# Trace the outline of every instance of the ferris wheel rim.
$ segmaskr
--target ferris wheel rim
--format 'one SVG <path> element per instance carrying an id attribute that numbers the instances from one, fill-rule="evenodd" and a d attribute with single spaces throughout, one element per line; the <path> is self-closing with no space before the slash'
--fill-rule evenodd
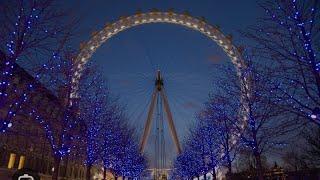
<path id="1" fill-rule="evenodd" d="M 230 59 L 235 68 L 240 81 L 242 81 L 241 85 L 241 95 L 240 100 L 243 105 L 243 113 L 240 114 L 242 121 L 240 126 L 242 130 L 246 127 L 249 115 L 249 107 L 245 100 L 246 98 L 251 96 L 251 81 L 250 74 L 246 76 L 243 76 L 243 70 L 247 68 L 246 64 L 239 49 L 232 43 L 232 38 L 223 34 L 217 26 L 213 26 L 201 19 L 196 18 L 187 14 L 181 14 L 173 12 L 147 12 L 145 13 L 138 13 L 134 15 L 126 17 L 123 17 L 113 23 L 106 25 L 103 29 L 98 32 L 93 33 L 91 39 L 87 42 L 80 45 L 80 51 L 74 60 L 72 83 L 70 97 L 70 106 L 72 106 L 73 100 L 78 98 L 78 94 L 79 82 L 82 72 L 85 68 L 85 64 L 88 62 L 95 51 L 110 38 L 127 29 L 140 25 L 152 23 L 160 23 L 177 24 L 197 31 L 206 36 L 217 44 L 225 53 Z M 239 140 L 240 132 L 230 138 L 233 145 Z M 239 77 L 245 77 L 242 79 Z"/>

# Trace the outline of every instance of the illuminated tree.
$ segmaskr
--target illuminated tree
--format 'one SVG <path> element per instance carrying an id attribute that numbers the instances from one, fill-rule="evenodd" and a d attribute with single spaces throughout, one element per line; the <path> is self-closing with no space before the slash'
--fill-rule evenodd
<path id="1" fill-rule="evenodd" d="M 14 72 L 18 63 L 25 67 L 31 68 L 30 65 L 38 62 L 42 62 L 43 59 L 53 59 L 56 53 L 66 46 L 65 45 L 69 40 L 74 29 L 74 22 L 76 21 L 70 19 L 65 10 L 56 7 L 56 5 L 53 1 L 47 0 L 49 1 L 2 1 L 0 4 L 0 22 L 2 27 L 0 30 L 0 92 L 0 109 L 7 109 L 6 115 L 0 117 L 0 133 L 5 132 L 7 128 L 12 126 L 13 124 L 12 120 L 29 97 L 30 92 L 34 90 L 34 84 L 27 84 L 24 88 L 16 89 L 10 81 L 14 75 Z M 17 94 L 16 91 L 24 91 L 21 93 Z M 34 77 L 37 79 L 38 77 L 36 72 Z"/>
<path id="2" fill-rule="evenodd" d="M 0 65 L 1 69 L 0 100 L 0 109 L 8 109 L 7 115 L 0 117 L 0 127 L 1 132 L 5 132 L 7 128 L 13 125 L 13 118 L 23 107 L 27 107 L 30 97 L 35 87 L 40 87 L 36 81 L 54 83 L 47 78 L 55 77 L 58 79 L 59 75 L 56 74 L 52 76 L 46 72 L 60 66 L 52 66 L 48 67 L 48 62 L 53 62 L 56 60 L 60 62 L 71 62 L 72 57 L 69 56 L 66 49 L 74 29 L 74 21 L 69 18 L 70 17 L 63 8 L 57 8 L 55 1 L 47 1 L 15 1 L 1 2 L 0 6 L 1 10 L 0 21 L 3 28 L 0 29 L 0 48 L 1 60 Z M 53 179 L 57 179 L 59 166 L 61 158 L 67 155 L 70 151 L 69 143 L 73 138 L 71 134 L 76 126 L 74 114 L 70 109 L 61 109 L 63 118 L 56 122 L 61 122 L 64 128 L 57 135 L 48 122 L 54 119 L 48 119 L 39 113 L 36 106 L 26 112 L 40 124 L 42 125 L 52 149 L 53 156 L 55 161 L 54 166 L 55 169 Z M 25 68 L 32 74 L 35 79 L 36 84 L 29 84 L 22 88 L 13 87 L 13 83 L 10 82 L 14 74 L 18 64 Z M 16 91 L 22 92 L 17 96 Z M 28 109 L 23 109 L 24 112 Z"/>
<path id="3" fill-rule="evenodd" d="M 285 134 L 295 126 L 281 109 L 277 108 L 271 100 L 269 95 L 271 94 L 269 84 L 267 83 L 272 76 L 272 71 L 267 71 L 264 64 L 251 61 L 256 58 L 254 53 L 248 51 L 244 54 L 248 68 L 243 69 L 243 75 L 239 78 L 246 78 L 250 80 L 251 86 L 249 90 L 245 85 L 241 85 L 241 82 L 230 64 L 218 65 L 214 68 L 221 70 L 220 71 L 218 80 L 213 84 L 221 90 L 212 92 L 212 96 L 217 103 L 222 102 L 219 109 L 225 111 L 228 117 L 227 120 L 231 123 L 233 128 L 240 139 L 239 143 L 241 147 L 250 150 L 256 162 L 255 166 L 256 172 L 255 176 L 259 176 L 259 179 L 263 179 L 263 168 L 261 160 L 261 155 L 267 152 L 273 151 L 285 144 L 286 140 Z M 245 104 L 247 104 L 248 121 L 246 125 L 242 123 L 242 116 L 239 116 L 245 111 Z M 239 100 L 242 94 L 242 101 Z"/>
<path id="4" fill-rule="evenodd" d="M 190 135 L 188 136 L 184 146 L 183 152 L 179 155 L 175 161 L 174 166 L 174 174 L 181 178 L 187 178 L 187 179 L 204 175 L 205 180 L 210 171 L 215 179 L 215 169 L 218 164 L 220 160 L 219 158 L 220 150 L 216 140 L 217 135 L 217 131 L 213 125 L 207 120 L 199 120 L 197 123 L 195 128 L 190 130 Z"/>
<path id="5" fill-rule="evenodd" d="M 285 1 L 279 0 L 266 0 L 261 3 L 261 7 L 265 10 L 265 14 L 257 24 L 250 28 L 243 34 L 255 43 L 254 48 L 261 61 L 265 61 L 269 64 L 269 68 L 273 69 L 273 78 L 266 82 L 272 86 L 270 97 L 278 107 L 284 109 L 287 113 L 294 114 L 299 120 L 308 120 L 320 125 L 320 107 L 320 62 L 319 58 L 320 46 L 320 22 L 320 2 L 317 0 L 290 0 Z"/>
<path id="6" fill-rule="evenodd" d="M 140 153 L 139 148 L 137 143 L 137 139 L 134 135 L 135 131 L 126 124 L 126 120 L 123 116 L 122 109 L 117 105 L 113 105 L 110 109 L 105 122 L 105 127 L 102 133 L 103 139 L 101 146 L 102 150 L 101 157 L 105 171 L 108 170 L 112 172 L 115 177 L 123 176 L 133 178 L 139 178 L 144 170 L 146 169 L 147 165 L 144 155 Z"/>
<path id="7" fill-rule="evenodd" d="M 231 102 L 227 98 L 216 95 L 210 95 L 208 102 L 205 103 L 204 109 L 200 112 L 198 116 L 198 120 L 203 122 L 209 127 L 214 130 L 213 135 L 215 143 L 218 144 L 219 152 L 224 155 L 220 163 L 228 168 L 229 173 L 233 172 L 232 171 L 232 162 L 235 158 L 238 147 L 237 145 L 232 144 L 232 140 L 231 137 L 235 135 L 237 131 L 237 129 L 234 123 L 238 119 L 237 114 L 232 110 L 237 109 L 234 106 L 235 104 Z"/>
<path id="8" fill-rule="evenodd" d="M 105 82 L 101 78 L 102 76 L 98 73 L 92 71 L 93 67 L 89 67 L 85 70 L 90 72 L 89 77 L 81 83 L 80 88 L 80 101 L 78 102 L 79 106 L 80 114 L 79 116 L 81 121 L 85 123 L 85 132 L 83 138 L 85 145 L 85 150 L 79 149 L 83 147 L 80 147 L 77 143 L 75 146 L 76 149 L 82 153 L 86 154 L 85 164 L 87 168 L 86 175 L 86 179 L 91 180 L 91 169 L 93 165 L 98 163 L 100 157 L 101 149 L 100 133 L 102 133 L 103 127 L 105 122 L 106 109 L 108 109 L 110 99 L 108 89 Z"/>
<path id="9" fill-rule="evenodd" d="M 57 104 L 59 107 L 59 112 L 55 112 L 56 116 L 52 116 L 48 117 L 41 113 L 36 111 L 42 107 L 34 107 L 33 112 L 36 117 L 40 117 L 44 122 L 48 122 L 56 127 L 59 127 L 59 129 L 54 129 L 52 125 L 50 130 L 44 127 L 46 131 L 52 132 L 53 140 L 49 141 L 51 148 L 52 156 L 54 160 L 54 170 L 52 178 L 57 179 L 59 175 L 59 172 L 61 160 L 69 155 L 71 151 L 78 150 L 74 145 L 76 141 L 80 142 L 82 134 L 81 133 L 84 127 L 84 123 L 80 120 L 78 115 L 79 111 L 78 102 L 70 98 L 71 82 L 71 73 L 73 65 L 71 56 L 67 52 L 65 55 L 60 57 L 54 61 L 49 61 L 45 63 L 45 67 L 46 71 L 38 71 L 40 77 L 42 77 L 38 79 L 44 84 L 51 84 L 45 87 L 51 90 L 56 88 L 58 90 L 54 92 L 58 100 Z"/>
<path id="10" fill-rule="evenodd" d="M 71 98 L 70 96 L 71 92 L 73 68 L 75 64 L 73 60 L 74 54 L 75 53 L 70 50 L 66 48 L 59 53 L 54 55 L 55 59 L 54 60 L 50 59 L 43 63 L 42 67 L 35 67 L 33 70 L 38 74 L 35 76 L 39 76 L 39 81 L 44 84 L 46 88 L 52 91 L 54 95 L 58 98 L 60 107 L 60 112 L 56 112 L 59 116 L 46 119 L 46 121 L 53 121 L 60 126 L 60 129 L 54 133 L 55 140 L 53 144 L 51 144 L 54 162 L 54 168 L 53 179 L 58 178 L 59 172 L 59 167 L 62 159 L 70 154 L 70 152 L 74 150 L 79 150 L 74 146 L 75 142 L 80 141 L 82 137 L 81 131 L 83 130 L 84 126 L 84 122 L 80 120 L 79 115 L 79 99 Z M 81 81 L 85 82 L 86 78 L 89 77 L 85 73 L 81 80 Z"/>
<path id="11" fill-rule="evenodd" d="M 195 177 L 199 177 L 200 175 L 200 171 L 201 171 L 198 165 L 198 164 L 202 162 L 199 162 L 200 158 L 194 152 L 189 150 L 190 149 L 185 148 L 182 153 L 178 155 L 178 156 L 174 162 L 173 169 L 173 173 L 171 179 L 191 179 Z"/>
<path id="12" fill-rule="evenodd" d="M 104 119 L 104 125 L 101 134 L 101 144 L 100 142 L 101 151 L 100 156 L 104 170 L 105 171 L 109 170 L 110 171 L 114 174 L 116 174 L 117 164 L 118 158 L 117 154 L 121 153 L 120 152 L 120 148 L 118 142 L 120 140 L 121 136 L 121 120 L 120 122 L 121 117 L 119 106 L 115 105 L 113 105 L 108 108 L 107 113 Z M 106 172 L 103 173 L 105 179 Z"/>
<path id="13" fill-rule="evenodd" d="M 118 170 L 117 171 L 120 175 L 124 177 L 135 178 L 139 178 L 144 170 L 146 170 L 147 164 L 146 160 L 144 156 L 139 150 L 138 140 L 135 136 L 135 131 L 127 125 L 125 125 L 123 131 L 120 142 L 119 141 L 120 149 L 120 154 L 118 154 L 118 156 L 121 162 L 121 166 L 118 166 Z"/>

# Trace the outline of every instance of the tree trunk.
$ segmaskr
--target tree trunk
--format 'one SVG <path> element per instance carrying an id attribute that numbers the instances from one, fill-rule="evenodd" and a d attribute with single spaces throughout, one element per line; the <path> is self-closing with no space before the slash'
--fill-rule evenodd
<path id="1" fill-rule="evenodd" d="M 52 180 L 58 180 L 59 175 L 59 171 L 60 167 L 61 157 L 55 156 L 54 156 L 54 167 L 53 165 L 54 170 L 52 176 Z"/>
<path id="2" fill-rule="evenodd" d="M 227 133 L 226 134 L 225 144 L 226 148 L 225 152 L 226 154 L 227 160 L 227 164 L 228 172 L 231 173 L 232 173 L 232 163 L 230 155 L 229 140 L 230 142 L 229 132 L 229 128 L 227 122 L 227 120 L 224 120 L 224 125 Z"/>
<path id="3" fill-rule="evenodd" d="M 103 174 L 103 180 L 106 180 L 106 171 L 107 171 L 106 167 L 104 167 Z"/>
<path id="4" fill-rule="evenodd" d="M 64 167 L 64 172 L 63 176 L 66 178 L 67 178 L 68 168 L 69 160 L 69 156 L 66 157 L 65 169 Z"/>
<path id="5" fill-rule="evenodd" d="M 232 164 L 230 156 L 230 155 L 228 152 L 227 159 L 227 164 L 228 162 L 227 167 L 228 165 L 227 169 L 228 167 L 228 171 L 231 175 L 232 171 Z"/>
<path id="6" fill-rule="evenodd" d="M 91 172 L 92 164 L 88 164 L 86 170 L 86 180 L 90 180 L 91 176 Z"/>
<path id="7" fill-rule="evenodd" d="M 263 171 L 262 166 L 261 157 L 258 144 L 257 137 L 257 133 L 258 133 L 254 123 L 254 125 L 251 127 L 252 137 L 253 143 L 254 143 L 252 148 L 253 154 L 255 158 L 256 162 L 256 172 L 259 180 L 263 180 Z M 253 119 L 251 108 L 250 109 L 250 117 L 251 121 L 256 122 Z"/>
<path id="8" fill-rule="evenodd" d="M 263 180 L 264 179 L 263 176 L 263 170 L 262 166 L 261 157 L 259 153 L 257 152 L 254 153 L 254 154 L 256 162 L 257 174 L 259 180 Z"/>
<path id="9" fill-rule="evenodd" d="M 216 180 L 216 175 L 215 168 L 213 168 L 212 173 L 213 178 L 211 179 Z"/>
<path id="10" fill-rule="evenodd" d="M 5 70 L 6 70 L 8 69 L 4 69 L 6 68 L 6 64 L 5 64 L 8 60 L 6 54 L 2 51 L 0 49 L 0 70 L 2 74 Z M 3 80 L 2 78 L 4 77 L 4 76 L 0 79 Z"/>

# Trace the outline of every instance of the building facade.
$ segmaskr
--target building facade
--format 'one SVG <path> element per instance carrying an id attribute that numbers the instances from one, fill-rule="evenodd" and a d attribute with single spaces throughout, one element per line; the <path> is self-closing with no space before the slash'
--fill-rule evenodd
<path id="1" fill-rule="evenodd" d="M 12 103 L 24 93 L 27 92 L 29 100 L 16 112 L 16 116 L 12 118 L 10 126 L 5 133 L 0 133 L 0 179 L 11 179 L 11 176 L 18 170 L 24 168 L 31 169 L 39 173 L 43 179 L 51 179 L 51 176 L 54 170 L 53 165 L 54 164 L 52 146 L 48 141 L 48 137 L 44 128 L 44 125 L 48 125 L 53 133 L 56 143 L 58 143 L 63 124 L 61 121 L 62 114 L 64 110 L 63 101 L 60 100 L 22 68 L 16 65 L 14 70 L 13 77 L 10 79 L 11 87 L 6 108 L 0 109 L 0 118 L 5 118 Z M 71 154 L 62 160 L 60 167 L 60 174 L 59 176 L 65 179 L 85 179 L 85 170 L 83 153 L 75 152 L 75 154 Z M 39 113 L 40 113 L 44 123 L 40 123 L 29 113 L 34 109 Z M 35 86 L 32 91 L 26 91 L 27 87 L 31 84 Z M 75 128 L 79 136 L 81 137 L 80 128 Z M 75 141 L 72 143 L 80 143 L 80 137 L 79 141 Z"/>

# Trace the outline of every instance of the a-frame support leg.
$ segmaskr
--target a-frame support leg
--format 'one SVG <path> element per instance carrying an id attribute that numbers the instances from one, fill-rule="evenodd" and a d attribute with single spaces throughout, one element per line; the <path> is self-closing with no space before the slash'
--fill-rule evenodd
<path id="1" fill-rule="evenodd" d="M 181 153 L 181 148 L 178 138 L 176 130 L 173 119 L 168 102 L 167 98 L 164 92 L 164 90 L 163 88 L 160 92 L 161 96 L 163 100 L 164 108 L 166 112 L 168 122 L 172 138 L 175 144 L 178 155 L 179 154 Z"/>
<path id="2" fill-rule="evenodd" d="M 156 88 L 155 89 L 152 94 L 151 105 L 150 103 L 147 119 L 144 128 L 143 134 L 142 137 L 140 144 L 140 151 L 141 153 L 144 152 L 144 151 L 148 137 L 150 133 L 151 125 L 152 122 L 154 109 L 156 101 L 156 96 L 157 98 L 158 92 Z"/>

